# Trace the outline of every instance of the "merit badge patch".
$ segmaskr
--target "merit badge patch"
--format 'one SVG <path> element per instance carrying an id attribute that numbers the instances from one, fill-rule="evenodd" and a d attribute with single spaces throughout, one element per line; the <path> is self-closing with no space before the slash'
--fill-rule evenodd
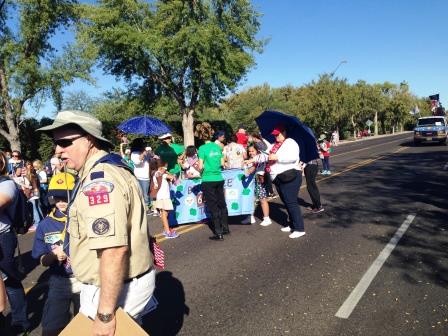
<path id="1" fill-rule="evenodd" d="M 83 187 L 82 191 L 84 195 L 88 197 L 89 206 L 91 206 L 110 203 L 109 193 L 113 192 L 114 187 L 113 183 L 104 181 L 94 182 L 90 183 L 84 187 Z"/>
<path id="2" fill-rule="evenodd" d="M 102 235 L 106 234 L 109 230 L 110 229 L 110 225 L 108 221 L 104 218 L 99 218 L 95 220 L 92 225 L 92 231 L 97 235 Z"/>

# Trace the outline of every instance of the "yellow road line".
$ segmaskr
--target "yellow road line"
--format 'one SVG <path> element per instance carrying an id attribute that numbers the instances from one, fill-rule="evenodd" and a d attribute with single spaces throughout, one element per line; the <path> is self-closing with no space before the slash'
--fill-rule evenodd
<path id="1" fill-rule="evenodd" d="M 368 159 L 355 164 L 349 166 L 345 169 L 341 171 L 336 173 L 332 173 L 331 175 L 321 178 L 320 179 L 316 181 L 316 183 L 320 183 L 321 182 L 342 174 L 344 173 L 369 164 L 378 160 L 385 158 L 402 151 L 407 149 L 406 147 L 402 147 L 389 154 L 383 155 L 377 158 L 373 159 Z M 302 185 L 300 189 L 306 188 L 306 184 Z"/>
<path id="2" fill-rule="evenodd" d="M 343 170 L 339 172 L 333 174 L 324 178 L 319 179 L 317 182 L 323 181 L 336 176 L 340 175 L 344 173 L 366 165 L 381 159 L 385 158 L 402 151 L 407 149 L 406 147 L 402 147 L 393 152 L 392 153 L 380 156 L 378 158 L 366 160 L 354 165 L 350 166 Z"/>

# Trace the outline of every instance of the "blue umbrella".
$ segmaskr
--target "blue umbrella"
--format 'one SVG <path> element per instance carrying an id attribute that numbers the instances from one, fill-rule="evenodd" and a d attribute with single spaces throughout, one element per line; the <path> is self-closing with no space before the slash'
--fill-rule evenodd
<path id="1" fill-rule="evenodd" d="M 285 114 L 281 112 L 267 110 L 260 114 L 255 120 L 260 130 L 261 136 L 273 144 L 275 142 L 275 138 L 271 133 L 278 124 L 282 124 L 286 130 L 287 136 L 295 140 L 298 144 L 300 148 L 300 160 L 305 163 L 315 159 L 319 158 L 319 155 L 316 143 L 316 139 L 311 129 L 300 121 L 298 117 Z"/>
<path id="2" fill-rule="evenodd" d="M 125 133 L 130 134 L 139 134 L 147 136 L 157 136 L 162 134 L 171 132 L 170 127 L 162 121 L 156 118 L 147 116 L 137 116 L 124 121 L 120 124 L 117 128 Z"/>

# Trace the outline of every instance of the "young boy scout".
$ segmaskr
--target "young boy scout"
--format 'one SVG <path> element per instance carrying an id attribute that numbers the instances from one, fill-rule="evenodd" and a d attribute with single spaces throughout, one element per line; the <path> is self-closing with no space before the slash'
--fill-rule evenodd
<path id="1" fill-rule="evenodd" d="M 63 244 L 65 239 L 67 224 L 67 218 L 66 214 L 68 198 L 68 193 L 73 189 L 75 182 L 74 177 L 67 173 L 58 173 L 52 177 L 49 184 L 48 195 L 50 202 L 54 206 L 49 215 L 40 222 L 37 228 L 32 253 L 33 258 L 38 259 L 43 266 L 49 267 L 50 275 L 48 296 L 43 310 L 42 323 L 42 334 L 47 336 L 54 335 L 58 335 L 69 322 L 71 317 L 70 310 L 70 306 L 73 301 L 75 315 L 79 309 L 79 296 L 81 284 L 73 275 L 68 257 L 63 250 Z"/>
<path id="2" fill-rule="evenodd" d="M 58 113 L 52 125 L 41 128 L 40 131 L 52 131 L 56 153 L 60 153 L 64 166 L 78 171 L 78 182 L 73 192 L 73 200 L 69 205 L 69 221 L 68 230 L 70 238 L 69 248 L 72 268 L 76 278 L 82 282 L 80 300 L 80 311 L 94 320 L 92 333 L 96 335 L 113 335 L 116 327 L 115 310 L 120 306 L 133 317 L 138 320 L 147 312 L 153 309 L 152 295 L 155 287 L 155 271 L 153 267 L 153 258 L 149 249 L 149 236 L 147 218 L 142 193 L 136 179 L 117 154 L 108 154 L 107 150 L 112 144 L 102 136 L 102 123 L 90 114 L 79 111 L 63 111 Z"/>

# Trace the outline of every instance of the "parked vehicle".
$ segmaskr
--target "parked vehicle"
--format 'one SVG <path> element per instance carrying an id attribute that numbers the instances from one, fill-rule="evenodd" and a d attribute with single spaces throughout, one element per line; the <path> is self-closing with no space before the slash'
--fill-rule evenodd
<path id="1" fill-rule="evenodd" d="M 425 142 L 438 142 L 441 144 L 446 144 L 447 140 L 447 125 L 446 120 L 444 116 L 429 116 L 419 118 L 417 125 L 414 129 L 414 144 L 418 145 Z"/>

